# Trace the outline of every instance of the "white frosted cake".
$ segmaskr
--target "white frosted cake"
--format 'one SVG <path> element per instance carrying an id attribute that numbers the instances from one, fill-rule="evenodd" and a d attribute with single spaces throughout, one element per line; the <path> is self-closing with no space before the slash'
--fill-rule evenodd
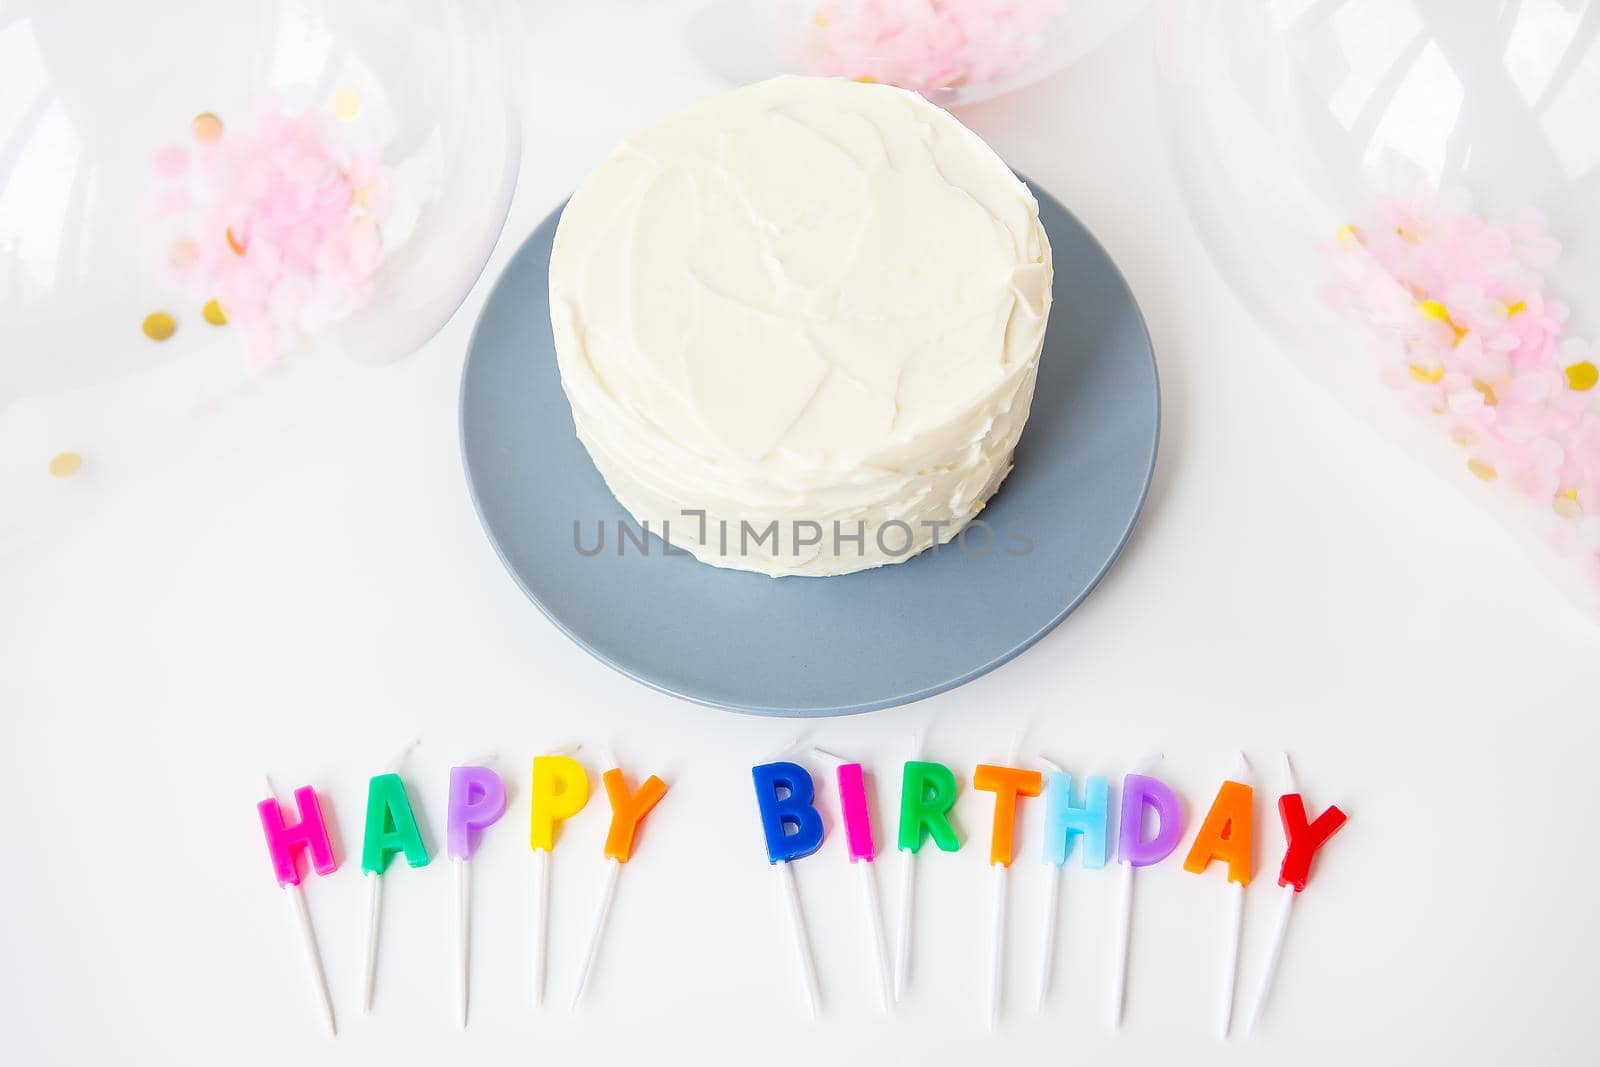
<path id="1" fill-rule="evenodd" d="M 550 303 L 560 372 L 579 436 L 617 500 L 637 521 L 707 563 L 777 575 L 836 575 L 899 561 L 953 537 L 979 512 L 1006 476 L 1030 407 L 1051 298 L 1052 256 L 1032 195 L 988 146 L 951 116 L 908 91 L 841 80 L 783 77 L 714 97 L 655 123 L 621 145 L 577 190 L 561 217 L 550 262 Z"/>

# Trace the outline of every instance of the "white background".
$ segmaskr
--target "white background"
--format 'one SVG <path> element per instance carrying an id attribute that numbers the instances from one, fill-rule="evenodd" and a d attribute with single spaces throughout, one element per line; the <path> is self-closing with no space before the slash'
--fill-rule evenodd
<path id="1" fill-rule="evenodd" d="M 1055 991 L 1042 1015 L 1032 1010 L 1041 926 L 1040 804 L 1023 802 L 1009 942 L 1011 993 L 994 1036 L 983 1027 L 989 896 L 987 796 L 963 793 L 960 854 L 924 853 L 911 990 L 891 1020 L 878 1013 L 854 880 L 839 832 L 796 870 L 822 979 L 823 1019 L 806 1022 L 776 882 L 761 849 L 748 770 L 797 727 L 677 703 L 614 674 L 560 636 L 505 576 L 472 514 L 457 452 L 457 390 L 466 339 L 488 288 L 519 241 L 627 132 L 720 86 L 681 45 L 681 4 L 644 16 L 635 3 L 588 3 L 530 15 L 526 162 L 504 239 L 466 307 L 422 352 L 387 369 L 312 361 L 272 379 L 180 460 L 132 486 L 86 472 L 72 483 L 82 517 L 0 558 L 0 1057 L 11 1063 L 316 1063 L 386 1056 L 391 1062 L 907 1062 L 1050 1061 L 1590 1063 L 1600 1040 L 1593 773 L 1599 753 L 1595 625 L 1574 612 L 1478 508 L 1366 429 L 1300 375 L 1217 278 L 1185 217 L 1159 136 L 1144 20 L 1064 76 L 960 114 L 1013 165 L 1070 205 L 1105 243 L 1143 303 L 1158 350 L 1165 407 L 1161 456 L 1149 505 L 1125 556 L 1098 591 L 1037 648 L 978 682 L 914 706 L 813 725 L 812 740 L 862 759 L 876 776 L 880 840 L 891 836 L 898 767 L 914 729 L 969 784 L 973 764 L 1003 759 L 1014 730 L 1076 772 L 1119 775 L 1152 748 L 1195 822 L 1240 747 L 1261 767 L 1259 879 L 1248 894 L 1241 1003 L 1258 976 L 1277 890 L 1276 752 L 1292 750 L 1311 807 L 1338 802 L 1351 822 L 1326 848 L 1297 911 L 1273 1003 L 1253 1040 L 1214 1036 L 1224 897 L 1219 869 L 1196 878 L 1173 858 L 1139 877 L 1127 1017 L 1120 1035 L 1107 1025 L 1115 873 L 1067 869 Z M 450 868 L 392 869 L 375 1012 L 358 1011 L 364 891 L 358 854 L 366 781 L 413 734 L 422 737 L 405 770 L 433 846 L 442 846 L 447 767 L 491 750 L 512 791 L 511 808 L 478 853 L 474 1014 L 467 1032 L 454 1025 Z M 661 773 L 672 789 L 643 829 L 585 1005 L 566 1010 L 598 886 L 607 807 L 599 790 L 556 849 L 549 995 L 544 1010 L 530 1008 L 526 759 L 569 740 L 611 744 L 632 776 Z M 341 1024 L 336 1041 L 322 1035 L 254 814 L 263 772 L 323 791 L 342 843 L 340 872 L 307 885 Z M 896 856 L 879 872 L 892 927 Z"/>

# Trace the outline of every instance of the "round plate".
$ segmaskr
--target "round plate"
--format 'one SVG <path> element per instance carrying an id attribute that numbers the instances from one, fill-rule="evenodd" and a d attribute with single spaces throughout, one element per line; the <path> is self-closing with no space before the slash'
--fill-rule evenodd
<path id="1" fill-rule="evenodd" d="M 1159 392 L 1153 352 L 1140 311 L 1110 258 L 1070 211 L 1035 189 L 1054 260 L 1054 299 L 1031 415 L 1016 452 L 1015 469 L 981 515 L 993 540 L 979 532 L 904 562 L 844 576 L 778 578 L 710 567 L 686 555 L 668 555 L 653 533 L 645 555 L 629 542 L 618 555 L 617 521 L 637 533 L 580 444 L 557 371 L 548 306 L 548 263 L 559 210 L 531 233 L 494 287 L 470 340 L 461 394 L 461 437 L 468 482 L 483 525 L 510 573 L 553 623 L 602 662 L 660 691 L 707 705 L 761 714 L 816 717 L 871 710 L 917 700 L 962 684 L 1006 662 L 1048 633 L 1090 592 L 1113 563 L 1139 515 L 1151 478 L 1158 440 Z M 605 551 L 586 557 L 575 546 L 574 522 L 582 522 L 584 548 L 593 549 L 597 523 L 605 524 Z"/>

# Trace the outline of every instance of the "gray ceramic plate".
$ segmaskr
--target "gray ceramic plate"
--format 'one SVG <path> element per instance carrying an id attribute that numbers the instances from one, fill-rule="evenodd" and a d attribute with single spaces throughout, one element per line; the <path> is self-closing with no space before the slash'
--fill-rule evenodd
<path id="1" fill-rule="evenodd" d="M 1151 477 L 1158 441 L 1159 393 L 1153 352 L 1139 309 L 1110 258 L 1070 211 L 1035 189 L 1055 260 L 1054 301 L 1030 420 L 1017 449 L 1015 470 L 981 516 L 995 536 L 987 554 L 980 534 L 898 564 L 836 578 L 777 578 L 713 568 L 686 556 L 666 557 L 652 534 L 647 557 L 632 546 L 617 556 L 616 523 L 625 518 L 577 438 L 554 358 L 547 294 L 547 264 L 559 212 L 548 217 L 526 240 L 492 290 L 469 345 L 461 393 L 461 437 L 468 482 L 483 525 L 510 573 L 552 622 L 601 661 L 653 688 L 702 704 L 761 714 L 814 716 L 866 711 L 917 700 L 962 684 L 1008 661 L 1047 634 L 1088 594 L 1112 565 L 1139 515 Z M 606 551 L 586 558 L 574 546 L 574 520 L 583 520 L 585 547 L 593 547 L 597 520 L 607 528 Z M 1027 536 L 1033 548 L 1020 556 L 1021 542 L 1010 530 Z"/>

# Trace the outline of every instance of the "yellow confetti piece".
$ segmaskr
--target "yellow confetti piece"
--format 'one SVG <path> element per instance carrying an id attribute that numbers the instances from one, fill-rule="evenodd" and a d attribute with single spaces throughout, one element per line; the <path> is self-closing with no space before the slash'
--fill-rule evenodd
<path id="1" fill-rule="evenodd" d="M 163 341 L 171 337 L 176 329 L 176 320 L 172 315 L 166 312 L 158 311 L 147 314 L 142 323 L 142 332 L 150 339 L 154 341 Z"/>
<path id="2" fill-rule="evenodd" d="M 1480 479 L 1486 482 L 1494 481 L 1498 475 L 1497 471 L 1491 464 L 1476 458 L 1470 458 L 1467 464 L 1469 471 Z"/>
<path id="3" fill-rule="evenodd" d="M 246 252 L 245 246 L 236 239 L 231 227 L 225 228 L 225 239 L 230 249 L 237 255 L 244 256 Z"/>
<path id="4" fill-rule="evenodd" d="M 1459 343 L 1468 331 L 1460 327 L 1454 322 L 1445 306 L 1441 302 L 1431 299 L 1426 299 L 1418 302 L 1418 308 L 1425 317 L 1446 323 L 1453 329 L 1455 343 Z"/>
<path id="5" fill-rule="evenodd" d="M 330 101 L 330 108 L 334 115 L 341 121 L 354 121 L 361 113 L 361 100 L 359 94 L 351 87 L 340 87 L 333 92 Z"/>
<path id="6" fill-rule="evenodd" d="M 204 112 L 195 116 L 191 123 L 192 134 L 196 141 L 203 144 L 213 143 L 221 139 L 224 127 L 220 118 L 213 113 Z"/>
<path id="7" fill-rule="evenodd" d="M 1525 301 L 1518 300 L 1507 305 L 1506 309 L 1508 318 L 1527 311 L 1527 306 Z"/>
<path id="8" fill-rule="evenodd" d="M 77 473 L 83 467 L 83 459 L 80 454 L 70 451 L 64 451 L 52 457 L 48 464 L 48 471 L 50 475 L 59 478 L 69 477 Z"/>
<path id="9" fill-rule="evenodd" d="M 1578 518 L 1582 516 L 1582 509 L 1577 500 L 1577 493 L 1575 489 L 1566 489 L 1556 495 L 1552 502 L 1553 508 L 1557 514 L 1564 518 Z"/>
<path id="10" fill-rule="evenodd" d="M 1497 395 L 1492 385 L 1478 379 L 1474 379 L 1471 383 L 1474 389 L 1482 394 L 1485 406 L 1495 406 L 1498 401 Z"/>
<path id="11" fill-rule="evenodd" d="M 1360 230 L 1354 226 L 1346 224 L 1337 231 L 1337 241 L 1341 247 L 1349 247 L 1354 243 L 1364 243 Z"/>
<path id="12" fill-rule="evenodd" d="M 1425 367 L 1414 364 L 1410 364 L 1408 368 L 1410 375 L 1417 381 L 1431 384 L 1439 381 L 1442 377 L 1444 371 L 1442 366 Z"/>
<path id="13" fill-rule="evenodd" d="M 202 316 L 207 323 L 216 326 L 226 325 L 228 321 L 226 314 L 217 300 L 213 298 L 204 304 L 202 310 Z"/>
<path id="14" fill-rule="evenodd" d="M 1600 380 L 1600 371 L 1592 361 L 1581 361 L 1568 366 L 1565 371 L 1569 387 L 1576 391 L 1585 391 L 1594 387 Z"/>
<path id="15" fill-rule="evenodd" d="M 869 74 L 863 74 L 856 77 L 854 80 L 860 83 L 867 84 L 877 84 L 877 79 Z"/>

